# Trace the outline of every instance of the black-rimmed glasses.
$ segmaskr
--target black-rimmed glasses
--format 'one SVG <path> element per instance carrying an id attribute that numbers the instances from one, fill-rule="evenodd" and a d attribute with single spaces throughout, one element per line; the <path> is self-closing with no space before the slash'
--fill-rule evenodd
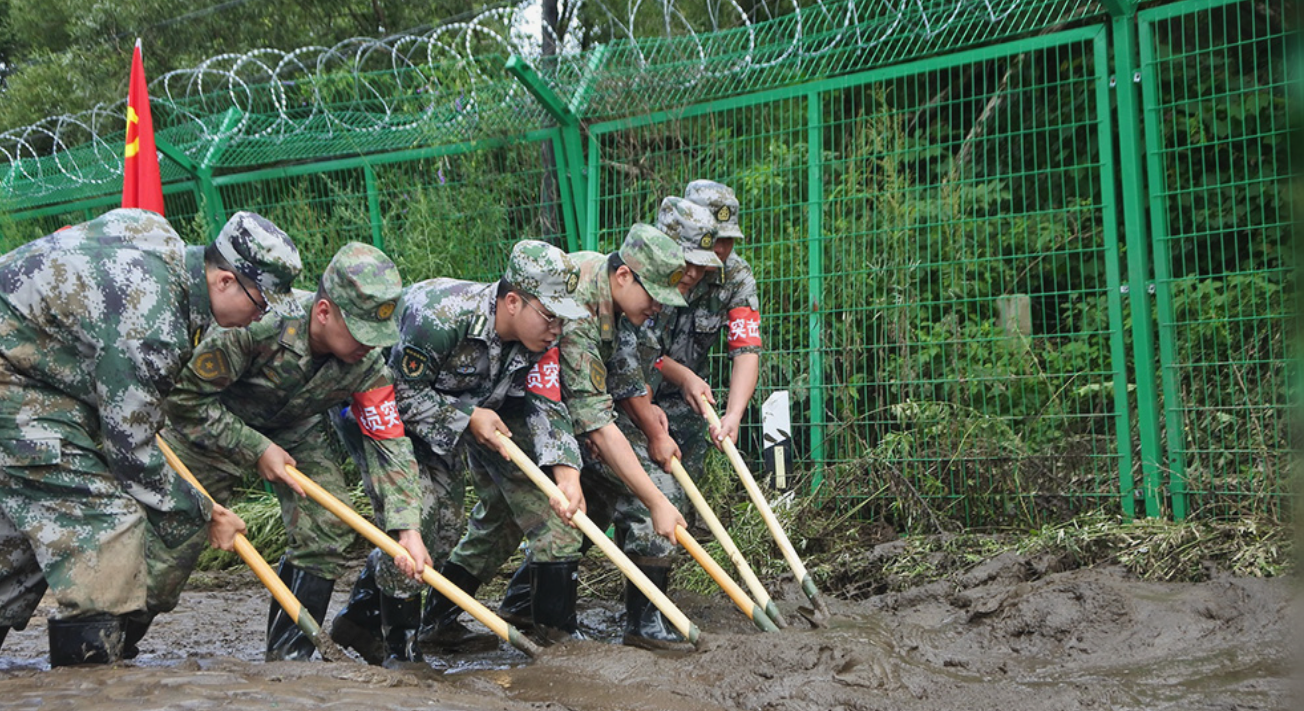
<path id="1" fill-rule="evenodd" d="M 258 311 L 260 318 L 268 313 L 270 306 L 265 302 L 260 304 L 253 296 L 240 279 L 236 277 L 236 281 L 244 293 Z"/>
<path id="2" fill-rule="evenodd" d="M 523 294 L 522 295 L 522 300 L 541 316 L 547 326 L 551 327 L 558 323 L 559 323 L 559 318 L 556 314 L 551 315 L 547 314 L 543 310 L 536 306 L 530 298 Z"/>

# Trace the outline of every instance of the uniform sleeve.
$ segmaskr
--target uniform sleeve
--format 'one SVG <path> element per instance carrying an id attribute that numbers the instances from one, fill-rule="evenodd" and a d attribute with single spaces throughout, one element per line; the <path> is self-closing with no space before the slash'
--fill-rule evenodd
<path id="1" fill-rule="evenodd" d="M 746 353 L 762 353 L 760 330 L 759 299 L 757 286 L 751 266 L 740 260 L 735 268 L 729 270 L 728 276 L 727 327 L 726 339 L 729 357 L 733 358 Z"/>
<path id="2" fill-rule="evenodd" d="M 382 503 L 383 518 L 377 522 L 385 531 L 420 529 L 421 487 L 412 443 L 398 414 L 393 382 L 379 353 L 373 353 L 368 360 L 370 370 L 364 386 L 354 396 L 351 408 L 361 433 L 366 466 L 361 468 L 371 480 L 370 486 Z"/>
<path id="3" fill-rule="evenodd" d="M 530 436 L 537 463 L 541 466 L 564 465 L 580 469 L 582 465 L 580 452 L 573 433 L 573 426 L 567 406 L 561 401 L 559 347 L 554 347 L 540 356 L 524 376 L 523 387 L 513 389 L 523 391 L 525 419 L 525 426 Z"/>
<path id="4" fill-rule="evenodd" d="M 532 438 L 538 465 L 542 467 L 557 465 L 564 465 L 578 469 L 582 469 L 582 461 L 579 447 L 574 435 L 574 427 L 567 407 L 564 403 L 551 401 L 528 392 L 526 398 L 526 423 Z"/>
<path id="5" fill-rule="evenodd" d="M 202 529 L 211 517 L 211 503 L 168 467 L 156 445 L 155 437 L 165 424 L 163 401 L 181 364 L 181 354 L 186 352 L 186 320 L 167 319 L 151 313 L 123 313 L 120 320 L 110 323 L 87 324 L 87 332 L 99 334 L 93 369 L 98 403 L 103 450 L 111 470 L 126 492 L 145 507 L 148 520 L 167 545 L 176 546 Z M 152 279 L 165 291 L 170 288 L 167 275 L 143 273 L 136 276 L 138 285 Z M 120 338 L 119 323 L 151 323 L 148 329 L 137 329 L 132 338 Z M 174 294 L 176 298 L 168 303 L 179 303 L 182 297 Z M 177 326 L 174 333 L 167 333 L 168 326 Z M 131 303 L 125 309 L 141 308 Z"/>
<path id="6" fill-rule="evenodd" d="M 608 360 L 607 388 L 614 400 L 622 400 L 643 395 L 648 391 L 652 366 L 663 353 L 655 332 L 651 326 L 636 327 L 623 319 L 618 329 L 613 354 Z"/>
<path id="7" fill-rule="evenodd" d="M 249 367 L 254 347 L 254 336 L 249 328 L 236 329 L 214 329 L 199 345 L 183 370 L 176 387 L 166 401 L 166 412 L 173 430 L 197 449 L 218 453 L 240 468 L 252 468 L 271 443 L 270 439 L 250 427 L 225 407 L 220 399 L 223 391 L 242 376 Z"/>
<path id="8" fill-rule="evenodd" d="M 421 438 L 437 453 L 447 454 L 453 450 L 469 423 L 475 404 L 472 400 L 440 392 L 434 384 L 445 359 L 460 339 L 457 329 L 426 322 L 411 325 L 404 324 L 402 340 L 391 349 L 390 368 L 396 375 L 395 392 L 400 414 L 409 435 Z"/>
<path id="9" fill-rule="evenodd" d="M 614 402 L 606 387 L 607 369 L 599 350 L 598 319 L 591 318 L 568 322 L 559 344 L 560 350 L 562 399 L 569 411 L 575 435 L 582 435 L 615 422 Z"/>

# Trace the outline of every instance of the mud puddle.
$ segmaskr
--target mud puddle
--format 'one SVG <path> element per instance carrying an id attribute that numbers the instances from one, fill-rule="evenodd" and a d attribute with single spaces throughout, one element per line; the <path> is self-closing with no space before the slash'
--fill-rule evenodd
<path id="1" fill-rule="evenodd" d="M 810 629 L 796 612 L 797 598 L 780 601 L 794 627 L 776 634 L 760 634 L 722 598 L 679 597 L 679 604 L 707 634 L 706 642 L 692 654 L 656 653 L 615 645 L 621 615 L 616 603 L 585 605 L 581 624 L 599 638 L 549 649 L 533 663 L 509 647 L 455 658 L 433 658 L 430 671 L 394 671 L 350 663 L 261 663 L 267 600 L 265 594 L 244 582 L 230 589 L 187 592 L 177 613 L 161 618 L 145 641 L 141 658 L 106 669 L 46 669 L 44 621 L 37 620 L 24 632 L 12 632 L 0 653 L 0 708 L 119 710 L 237 708 L 260 709 L 470 709 L 682 710 L 751 709 L 782 711 L 909 709 L 931 710 L 1160 709 L 1294 709 L 1294 670 L 1286 647 L 1295 628 L 1289 581 L 1225 578 L 1197 584 L 1141 583 L 1114 569 L 1086 569 L 1038 576 L 1024 559 L 1004 555 L 979 566 L 964 578 L 856 602 L 833 601 L 834 619 L 827 629 Z M 331 611 L 344 605 L 343 584 Z"/>

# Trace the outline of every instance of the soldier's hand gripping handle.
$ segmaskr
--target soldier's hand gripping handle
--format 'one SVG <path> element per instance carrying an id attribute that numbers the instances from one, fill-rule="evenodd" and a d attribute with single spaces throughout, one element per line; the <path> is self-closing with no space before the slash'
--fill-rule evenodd
<path id="1" fill-rule="evenodd" d="M 259 458 L 257 464 L 257 469 L 260 475 L 268 481 L 281 483 L 293 490 L 300 497 L 305 496 L 305 492 L 296 480 L 286 473 L 286 466 L 298 466 L 295 460 L 287 451 L 272 442 Z"/>
<path id="2" fill-rule="evenodd" d="M 714 406 L 716 401 L 709 385 L 705 380 L 693 373 L 689 372 L 683 378 L 681 389 L 683 397 L 699 416 L 703 414 L 703 400 Z"/>
<path id="3" fill-rule="evenodd" d="M 513 435 L 495 411 L 484 408 L 474 408 L 468 425 L 468 429 L 475 440 L 484 446 L 499 453 L 505 460 L 510 461 L 510 453 L 502 441 L 498 438 L 497 433 L 501 433 L 509 438 Z"/>
<path id="4" fill-rule="evenodd" d="M 654 508 L 650 509 L 654 530 L 657 534 L 667 538 L 673 543 L 677 544 L 676 527 L 687 527 L 686 521 L 675 507 L 663 496 L 661 500 Z"/>
<path id="5" fill-rule="evenodd" d="M 577 526 L 572 517 L 578 511 L 587 511 L 586 504 L 580 482 L 580 472 L 572 467 L 561 465 L 554 465 L 552 469 L 553 477 L 558 488 L 565 497 L 569 507 L 564 502 L 557 498 L 550 498 L 549 502 L 555 513 L 573 527 Z"/>
<path id="6" fill-rule="evenodd" d="M 214 502 L 212 511 L 211 522 L 208 534 L 210 545 L 219 549 L 230 552 L 234 551 L 234 544 L 237 535 L 245 534 L 247 530 L 245 522 L 234 512 Z"/>
<path id="7" fill-rule="evenodd" d="M 398 543 L 405 549 L 409 557 L 398 556 L 394 559 L 402 574 L 421 582 L 424 567 L 433 567 L 434 564 L 421 537 L 419 530 L 411 529 L 399 531 L 397 538 Z"/>

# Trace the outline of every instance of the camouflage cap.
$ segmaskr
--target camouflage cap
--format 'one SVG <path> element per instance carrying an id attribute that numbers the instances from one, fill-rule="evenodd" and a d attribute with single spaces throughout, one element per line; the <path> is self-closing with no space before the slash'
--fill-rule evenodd
<path id="1" fill-rule="evenodd" d="M 254 282 L 262 294 L 270 309 L 285 316 L 294 317 L 301 314 L 301 309 L 290 293 L 292 284 L 302 269 L 302 263 L 297 249 L 286 233 L 262 216 L 248 211 L 241 211 L 232 216 L 221 230 L 214 242 L 217 250 L 236 272 Z"/>
<path id="2" fill-rule="evenodd" d="M 321 286 L 328 298 L 340 309 L 350 333 L 356 340 L 365 345 L 379 347 L 392 345 L 399 340 L 398 324 L 402 291 L 402 282 L 397 266 L 378 248 L 351 241 L 339 250 L 323 272 Z"/>
<path id="3" fill-rule="evenodd" d="M 744 235 L 739 227 L 739 203 L 732 189 L 718 182 L 706 180 L 696 180 L 689 183 L 685 190 L 685 199 L 708 208 L 713 216 L 717 225 L 717 237 L 744 239 Z"/>
<path id="4" fill-rule="evenodd" d="M 543 306 L 561 318 L 574 320 L 589 317 L 589 311 L 573 298 L 579 282 L 579 270 L 561 249 L 538 240 L 524 240 L 517 243 L 512 250 L 504 278 L 519 290 L 538 299 Z"/>
<path id="5" fill-rule="evenodd" d="M 684 253 L 686 263 L 707 267 L 722 268 L 723 264 L 711 249 L 716 236 L 716 223 L 709 209 L 680 197 L 671 196 L 664 199 L 658 212 L 657 227 L 667 235 L 677 239 Z"/>
<path id="6" fill-rule="evenodd" d="M 685 307 L 686 301 L 677 288 L 686 268 L 683 253 L 675 241 L 652 226 L 640 223 L 633 226 L 627 235 L 619 252 L 621 259 L 638 277 L 642 285 L 655 300 L 663 305 Z"/>

